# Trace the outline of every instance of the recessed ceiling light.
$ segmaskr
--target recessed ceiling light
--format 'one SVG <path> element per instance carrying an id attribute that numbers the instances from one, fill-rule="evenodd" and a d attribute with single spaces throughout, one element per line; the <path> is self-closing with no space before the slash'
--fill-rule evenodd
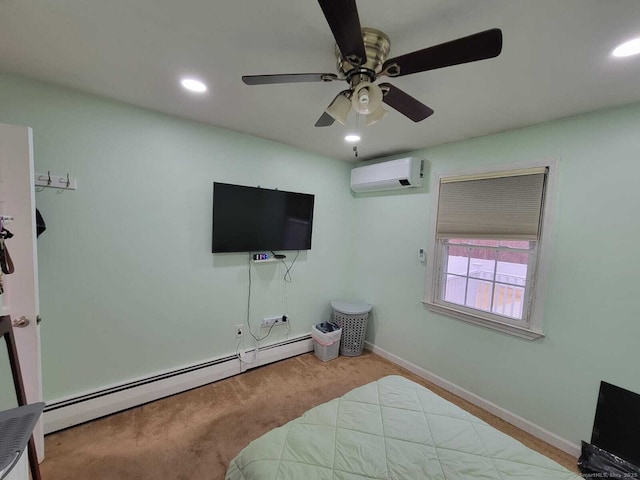
<path id="1" fill-rule="evenodd" d="M 612 55 L 616 57 L 625 57 L 640 54 L 640 37 L 628 41 L 621 44 L 613 50 Z"/>
<path id="2" fill-rule="evenodd" d="M 361 138 L 359 135 L 355 134 L 349 134 L 344 137 L 345 141 L 349 142 L 350 143 L 354 143 L 359 142 Z"/>
<path id="3" fill-rule="evenodd" d="M 203 93 L 207 91 L 207 85 L 202 82 L 193 78 L 183 78 L 181 81 L 181 85 L 186 89 L 193 92 L 199 93 Z"/>

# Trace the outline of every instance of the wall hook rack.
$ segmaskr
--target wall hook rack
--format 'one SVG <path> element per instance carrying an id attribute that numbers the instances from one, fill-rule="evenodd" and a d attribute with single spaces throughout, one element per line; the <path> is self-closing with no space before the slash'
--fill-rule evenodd
<path id="1" fill-rule="evenodd" d="M 77 179 L 70 177 L 68 172 L 66 175 L 53 175 L 49 170 L 46 174 L 36 173 L 34 179 L 36 187 L 52 188 L 66 190 L 77 190 Z"/>

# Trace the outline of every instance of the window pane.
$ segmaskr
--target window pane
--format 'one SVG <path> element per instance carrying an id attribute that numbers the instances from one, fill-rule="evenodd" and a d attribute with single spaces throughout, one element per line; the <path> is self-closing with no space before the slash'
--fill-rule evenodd
<path id="1" fill-rule="evenodd" d="M 447 275 L 444 287 L 444 294 L 443 296 L 445 301 L 461 305 L 465 305 L 465 299 L 467 279 L 465 276 Z"/>
<path id="2" fill-rule="evenodd" d="M 468 248 L 464 247 L 452 246 L 448 246 L 447 273 L 451 273 L 459 275 L 467 275 L 468 267 Z"/>
<path id="3" fill-rule="evenodd" d="M 471 248 L 469 253 L 470 257 L 470 263 L 469 276 L 475 278 L 493 281 L 494 277 L 496 255 L 497 251 L 493 250 L 478 248 Z"/>
<path id="4" fill-rule="evenodd" d="M 470 278 L 468 283 L 467 294 L 465 305 L 469 307 L 485 311 L 491 311 L 491 301 L 493 284 L 490 282 Z"/>
<path id="5" fill-rule="evenodd" d="M 493 280 L 495 267 L 496 251 L 492 249 L 463 247 L 455 245 L 448 245 L 447 273 L 459 275 L 467 275 L 467 270 L 470 277 L 489 280 Z"/>
<path id="6" fill-rule="evenodd" d="M 522 320 L 524 299 L 524 288 L 515 286 L 507 285 L 495 284 L 495 291 L 492 312 L 498 314 Z"/>
<path id="7" fill-rule="evenodd" d="M 507 251 L 500 251 L 497 255 L 498 263 L 497 261 L 496 282 L 507 283 L 513 285 L 524 286 L 526 283 L 528 263 L 530 254 L 526 251 L 519 252 Z"/>

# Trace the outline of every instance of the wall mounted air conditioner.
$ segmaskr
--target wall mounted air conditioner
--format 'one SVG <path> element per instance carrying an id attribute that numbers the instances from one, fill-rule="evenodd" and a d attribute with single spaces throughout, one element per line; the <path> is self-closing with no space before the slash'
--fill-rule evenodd
<path id="1" fill-rule="evenodd" d="M 409 188 L 414 187 L 421 187 L 423 183 L 423 171 L 424 161 L 413 157 L 408 157 L 355 168 L 351 170 L 351 187 L 354 192 L 362 192 Z"/>

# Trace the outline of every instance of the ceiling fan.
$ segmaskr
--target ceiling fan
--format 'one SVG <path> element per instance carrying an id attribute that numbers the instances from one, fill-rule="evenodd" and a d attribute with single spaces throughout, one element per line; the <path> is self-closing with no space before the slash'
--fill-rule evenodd
<path id="1" fill-rule="evenodd" d="M 336 40 L 335 54 L 337 59 L 339 75 L 331 73 L 315 73 L 250 75 L 241 77 L 246 85 L 278 84 L 283 83 L 345 81 L 349 83 L 349 88 L 339 93 L 315 124 L 316 128 L 330 126 L 336 121 L 344 125 L 350 109 L 366 117 L 366 124 L 370 125 L 383 118 L 387 112 L 382 106 L 383 102 L 415 122 L 421 121 L 433 114 L 433 110 L 405 92 L 388 83 L 375 83 L 381 76 L 396 77 L 496 57 L 502 51 L 502 31 L 496 28 L 389 59 L 390 45 L 389 37 L 381 31 L 371 28 L 361 28 L 355 0 L 317 0 Z"/>

